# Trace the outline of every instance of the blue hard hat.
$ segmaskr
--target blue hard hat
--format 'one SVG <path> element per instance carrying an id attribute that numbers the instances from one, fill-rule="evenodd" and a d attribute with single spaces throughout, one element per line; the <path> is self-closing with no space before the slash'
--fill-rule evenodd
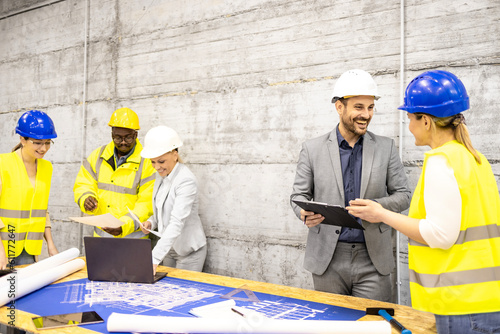
<path id="1" fill-rule="evenodd" d="M 51 139 L 57 137 L 54 124 L 50 117 L 45 113 L 41 111 L 37 110 L 31 110 L 26 112 L 22 115 L 18 121 L 16 128 L 16 133 L 22 136 L 37 139 Z"/>
<path id="2" fill-rule="evenodd" d="M 404 104 L 398 108 L 406 111 L 410 113 L 423 113 L 432 115 L 439 118 L 455 115 L 461 112 L 469 109 L 469 98 L 464 85 L 459 78 L 449 72 L 441 70 L 431 70 L 423 73 L 414 78 L 409 84 L 406 89 L 404 99 Z"/>

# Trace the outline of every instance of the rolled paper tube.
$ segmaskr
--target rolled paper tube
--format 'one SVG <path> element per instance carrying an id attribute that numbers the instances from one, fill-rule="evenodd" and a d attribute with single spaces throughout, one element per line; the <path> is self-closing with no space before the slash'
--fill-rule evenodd
<path id="1" fill-rule="evenodd" d="M 16 274 L 7 274 L 9 285 L 0 287 L 0 306 L 2 306 L 13 300 L 20 298 L 28 294 L 54 282 L 85 267 L 85 261 L 81 259 L 75 259 L 52 268 L 24 278 L 19 279 Z"/>
<path id="2" fill-rule="evenodd" d="M 80 253 L 77 248 L 71 248 L 55 255 L 47 258 L 38 262 L 17 270 L 17 279 L 20 280 L 50 269 L 74 259 L 78 257 Z M 10 285 L 7 280 L 10 275 L 7 275 L 0 278 L 0 288 L 6 285 Z"/>
<path id="3" fill-rule="evenodd" d="M 336 334 L 391 334 L 391 325 L 385 321 L 338 321 L 316 320 L 286 320 L 272 319 L 261 316 L 254 316 L 222 319 L 183 317 L 150 316 L 112 313 L 107 320 L 107 331 L 112 332 L 157 333 L 229 333 L 282 334 L 323 334 L 327 333 Z"/>

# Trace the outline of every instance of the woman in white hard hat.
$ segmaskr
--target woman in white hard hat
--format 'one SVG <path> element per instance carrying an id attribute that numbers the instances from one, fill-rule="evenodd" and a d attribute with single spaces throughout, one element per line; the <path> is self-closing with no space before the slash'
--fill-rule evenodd
<path id="1" fill-rule="evenodd" d="M 183 164 L 177 149 L 182 146 L 182 142 L 175 130 L 165 126 L 158 126 L 149 130 L 145 137 L 145 145 L 141 153 L 142 157 L 150 159 L 153 166 L 157 170 L 153 193 L 153 215 L 145 222 L 141 228 L 144 233 L 157 229 L 161 236 L 153 250 L 153 264 L 155 272 L 157 266 L 161 263 L 166 266 L 196 271 L 202 271 L 207 252 L 206 238 L 198 212 L 198 190 L 196 178 L 187 166 Z"/>
<path id="2" fill-rule="evenodd" d="M 371 222 L 384 222 L 410 237 L 409 248 L 410 288 L 413 308 L 435 314 L 438 334 L 500 333 L 500 200 L 497 184 L 489 162 L 484 156 L 473 148 L 462 112 L 469 109 L 469 99 L 464 84 L 453 74 L 446 71 L 432 70 L 418 76 L 406 87 L 405 104 L 398 108 L 407 111 L 410 122 L 409 129 L 414 136 L 416 146 L 430 146 L 431 150 L 425 153 L 422 173 L 413 195 L 408 217 L 384 209 L 377 202 L 361 199 L 352 200 L 348 209 L 351 214 Z"/>
<path id="3" fill-rule="evenodd" d="M 52 139 L 57 137 L 53 121 L 46 113 L 36 110 L 30 110 L 22 115 L 18 121 L 15 132 L 20 135 L 20 142 L 10 153 L 0 154 L 0 235 L 3 245 L 0 249 L 0 269 L 11 268 L 18 265 L 35 263 L 35 257 L 41 253 L 44 238 L 46 239 L 49 256 L 56 255 L 58 251 L 52 239 L 50 220 L 47 211 L 51 183 L 52 169 L 52 164 L 43 158 L 53 143 Z"/>

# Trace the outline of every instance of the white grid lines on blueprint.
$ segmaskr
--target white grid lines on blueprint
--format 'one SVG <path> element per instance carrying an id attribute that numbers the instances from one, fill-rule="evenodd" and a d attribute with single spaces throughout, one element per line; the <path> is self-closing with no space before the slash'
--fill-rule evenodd
<path id="1" fill-rule="evenodd" d="M 90 305 L 95 304 L 105 305 L 111 307 L 128 310 L 134 312 L 141 312 L 145 309 L 156 309 L 162 311 L 167 311 L 190 302 L 194 302 L 219 295 L 217 288 L 212 289 L 208 286 L 203 286 L 203 289 L 198 288 L 195 284 L 172 284 L 162 281 L 152 284 L 125 283 L 111 282 L 95 282 L 88 282 L 86 288 L 88 291 L 85 297 L 85 303 Z"/>
<path id="2" fill-rule="evenodd" d="M 281 319 L 304 320 L 309 318 L 313 318 L 319 313 L 324 313 L 326 309 L 324 310 L 313 309 L 304 305 L 300 305 L 295 303 L 283 302 L 267 301 L 263 301 L 252 305 L 246 306 L 246 308 L 254 310 L 263 314 L 268 318 Z"/>

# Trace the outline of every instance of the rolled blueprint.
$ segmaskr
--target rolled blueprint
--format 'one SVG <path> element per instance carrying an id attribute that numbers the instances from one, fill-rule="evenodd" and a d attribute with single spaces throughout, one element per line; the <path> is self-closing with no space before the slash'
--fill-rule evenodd
<path id="1" fill-rule="evenodd" d="M 0 287 L 0 307 L 11 301 L 19 298 L 52 283 L 81 269 L 85 266 L 85 261 L 81 259 L 75 259 L 54 267 L 49 270 L 45 270 L 33 275 L 21 279 L 17 278 L 10 278 L 8 285 Z M 17 274 L 9 274 L 6 276 L 10 277 L 17 276 Z"/>
<path id="2" fill-rule="evenodd" d="M 391 334 L 391 325 L 385 321 L 338 321 L 316 320 L 287 320 L 271 319 L 264 316 L 254 316 L 222 319 L 183 317 L 150 316 L 112 313 L 107 320 L 107 331 L 112 332 L 157 333 L 256 333 L 279 334 L 322 334 L 326 333 L 359 334 Z"/>
<path id="3" fill-rule="evenodd" d="M 80 253 L 77 248 L 72 248 L 45 259 L 38 262 L 17 270 L 17 279 L 19 280 L 30 277 L 34 275 L 44 271 L 50 269 L 74 259 L 78 257 Z M 10 285 L 7 280 L 10 275 L 7 275 L 0 278 L 0 288 L 6 285 Z"/>

